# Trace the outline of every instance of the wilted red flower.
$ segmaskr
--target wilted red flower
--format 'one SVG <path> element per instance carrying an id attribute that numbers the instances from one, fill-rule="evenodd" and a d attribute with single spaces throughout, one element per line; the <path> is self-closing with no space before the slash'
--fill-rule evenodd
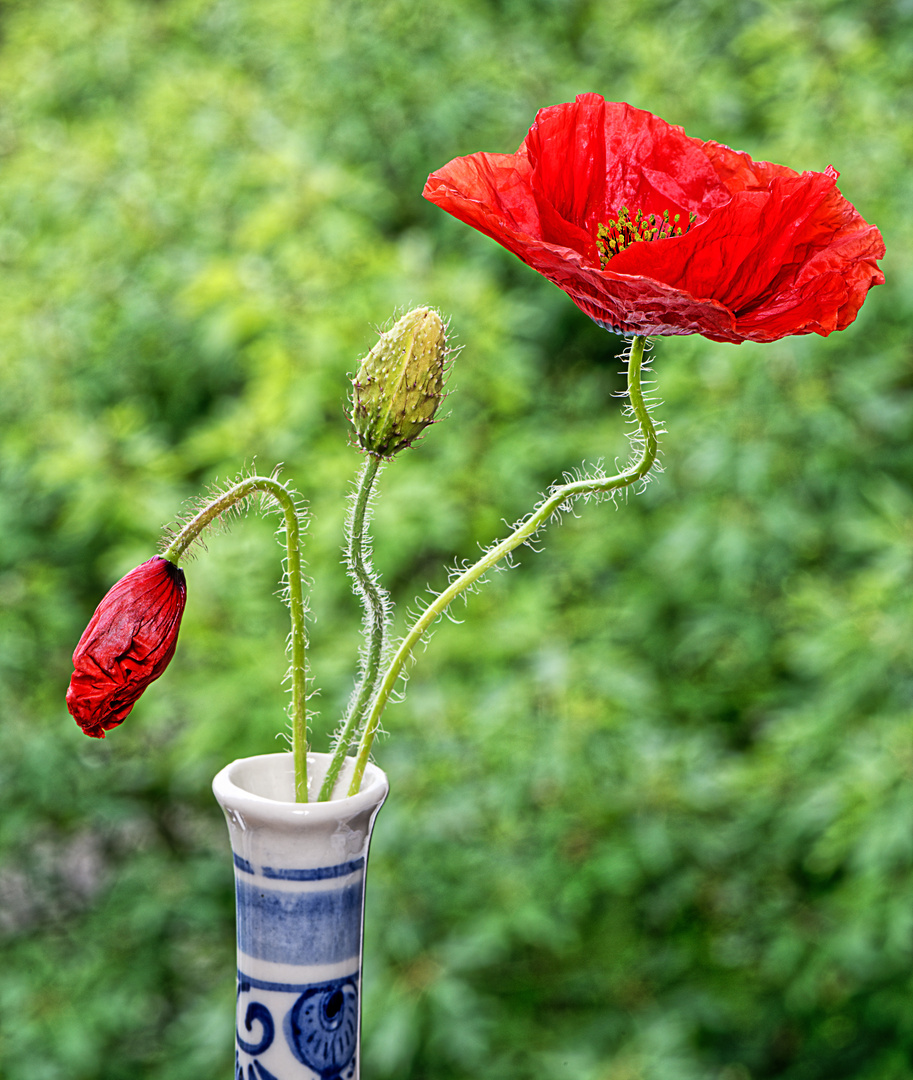
<path id="1" fill-rule="evenodd" d="M 104 739 L 105 731 L 121 724 L 147 686 L 162 674 L 174 654 L 186 598 L 185 575 L 177 565 L 156 555 L 131 571 L 114 585 L 100 603 L 73 654 L 74 670 L 66 697 L 69 710 L 87 735 Z"/>
<path id="2" fill-rule="evenodd" d="M 541 110 L 517 154 L 478 153 L 452 161 L 428 177 L 424 196 L 497 241 L 566 292 L 585 313 L 607 329 L 641 335 L 701 334 L 714 340 L 767 342 L 792 334 L 828 334 L 852 323 L 870 287 L 885 280 L 876 263 L 886 250 L 879 229 L 867 223 L 836 188 L 837 171 L 797 173 L 783 166 L 757 161 L 716 142 L 703 142 L 647 112 L 585 93 L 572 102 Z"/>

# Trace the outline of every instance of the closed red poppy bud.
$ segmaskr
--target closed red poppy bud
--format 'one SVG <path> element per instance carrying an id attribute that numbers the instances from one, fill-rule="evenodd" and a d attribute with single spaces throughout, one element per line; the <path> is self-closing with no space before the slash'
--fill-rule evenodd
<path id="1" fill-rule="evenodd" d="M 74 670 L 66 696 L 68 709 L 86 734 L 98 738 L 105 738 L 105 731 L 121 724 L 147 686 L 163 673 L 174 653 L 186 599 L 185 575 L 177 565 L 156 555 L 131 571 L 113 586 L 100 603 L 73 654 Z"/>
<path id="2" fill-rule="evenodd" d="M 769 342 L 791 334 L 828 334 L 852 323 L 870 288 L 885 281 L 876 263 L 886 252 L 881 234 L 837 191 L 837 170 L 798 173 L 786 167 L 754 160 L 721 144 L 688 137 L 681 128 L 623 103 L 608 103 L 597 94 L 583 94 L 573 102 L 541 110 L 517 154 L 479 153 L 452 161 L 429 176 L 424 197 L 497 241 L 566 292 L 579 308 L 608 330 L 647 336 L 699 333 L 713 340 Z"/>

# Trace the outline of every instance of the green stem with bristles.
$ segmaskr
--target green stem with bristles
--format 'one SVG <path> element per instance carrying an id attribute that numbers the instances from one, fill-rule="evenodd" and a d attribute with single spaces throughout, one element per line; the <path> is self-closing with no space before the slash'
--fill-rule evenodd
<path id="1" fill-rule="evenodd" d="M 331 798 L 349 747 L 359 730 L 377 686 L 391 610 L 389 597 L 370 561 L 370 540 L 367 531 L 372 490 L 381 466 L 381 458 L 369 454 L 357 480 L 350 518 L 347 523 L 347 540 L 345 550 L 345 561 L 363 606 L 365 642 L 361 668 L 361 676 L 336 739 L 333 756 L 319 795 L 320 801 Z"/>
<path id="2" fill-rule="evenodd" d="M 646 338 L 637 335 L 632 341 L 628 358 L 627 389 L 630 405 L 638 424 L 642 444 L 638 457 L 627 469 L 613 476 L 583 479 L 555 487 L 544 501 L 518 525 L 510 535 L 487 551 L 477 562 L 458 576 L 429 605 L 409 630 L 385 669 L 370 709 L 356 756 L 355 767 L 348 794 L 353 795 L 359 791 L 381 715 L 411 653 L 426 631 L 457 597 L 512 551 L 535 535 L 538 531 L 561 506 L 582 496 L 613 491 L 628 487 L 643 479 L 656 462 L 658 447 L 657 433 L 643 395 L 642 372 Z"/>
<path id="3" fill-rule="evenodd" d="M 284 515 L 287 553 L 285 570 L 288 582 L 291 626 L 291 648 L 290 669 L 292 698 L 290 712 L 295 780 L 295 802 L 308 802 L 307 768 L 306 653 L 305 605 L 304 601 L 299 512 L 294 499 L 288 488 L 273 477 L 253 476 L 240 481 L 212 500 L 184 525 L 161 555 L 176 564 L 195 539 L 221 515 L 257 492 L 268 494 L 279 504 Z"/>

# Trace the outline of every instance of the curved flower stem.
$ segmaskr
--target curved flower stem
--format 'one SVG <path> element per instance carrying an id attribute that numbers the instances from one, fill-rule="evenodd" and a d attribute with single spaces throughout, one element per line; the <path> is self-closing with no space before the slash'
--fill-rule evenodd
<path id="1" fill-rule="evenodd" d="M 308 802 L 307 772 L 306 650 L 305 611 L 300 543 L 300 528 L 299 512 L 291 491 L 273 477 L 253 476 L 240 481 L 210 502 L 184 525 L 161 555 L 176 564 L 200 533 L 221 515 L 257 492 L 269 494 L 279 505 L 284 513 L 287 555 L 285 567 L 289 590 L 288 598 L 291 622 L 291 659 L 290 672 L 292 696 L 290 711 L 293 757 L 295 773 L 295 802 Z"/>
<path id="2" fill-rule="evenodd" d="M 583 479 L 554 487 L 546 499 L 518 525 L 510 535 L 491 548 L 473 565 L 458 576 L 429 605 L 407 633 L 383 674 L 364 729 L 357 753 L 355 768 L 348 794 L 358 793 L 382 712 L 400 676 L 403 666 L 426 631 L 457 596 L 480 579 L 490 569 L 517 547 L 534 536 L 537 532 L 561 506 L 581 496 L 612 491 L 630 486 L 646 476 L 656 461 L 658 446 L 657 433 L 643 395 L 642 373 L 645 337 L 634 336 L 628 357 L 627 389 L 630 405 L 638 424 L 642 443 L 638 457 L 628 468 L 614 476 Z"/>
<path id="3" fill-rule="evenodd" d="M 370 562 L 370 540 L 367 529 L 372 491 L 382 463 L 380 458 L 369 454 L 358 477 L 350 516 L 347 525 L 347 539 L 345 561 L 363 605 L 365 642 L 361 660 L 361 678 L 350 702 L 335 744 L 334 753 L 318 798 L 325 801 L 331 798 L 349 747 L 362 722 L 377 685 L 391 610 L 390 600 Z"/>

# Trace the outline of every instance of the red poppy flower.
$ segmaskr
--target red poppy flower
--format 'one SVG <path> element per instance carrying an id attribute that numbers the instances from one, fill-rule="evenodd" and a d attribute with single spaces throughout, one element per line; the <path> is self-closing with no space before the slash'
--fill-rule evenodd
<path id="1" fill-rule="evenodd" d="M 454 160 L 428 177 L 424 197 L 490 236 L 565 291 L 586 314 L 610 330 L 641 335 L 701 334 L 714 340 L 767 342 L 792 334 L 828 334 L 852 323 L 870 287 L 885 280 L 876 263 L 886 249 L 877 227 L 868 224 L 836 188 L 837 171 L 797 173 L 783 166 L 758 161 L 715 142 L 703 142 L 647 112 L 585 93 L 571 103 L 542 109 L 516 155 L 480 153 Z"/>
<path id="2" fill-rule="evenodd" d="M 130 572 L 114 585 L 100 603 L 73 654 L 74 671 L 66 697 L 69 710 L 87 735 L 104 739 L 105 731 L 121 724 L 147 686 L 163 673 L 174 653 L 186 598 L 185 575 L 177 565 L 156 555 Z"/>

